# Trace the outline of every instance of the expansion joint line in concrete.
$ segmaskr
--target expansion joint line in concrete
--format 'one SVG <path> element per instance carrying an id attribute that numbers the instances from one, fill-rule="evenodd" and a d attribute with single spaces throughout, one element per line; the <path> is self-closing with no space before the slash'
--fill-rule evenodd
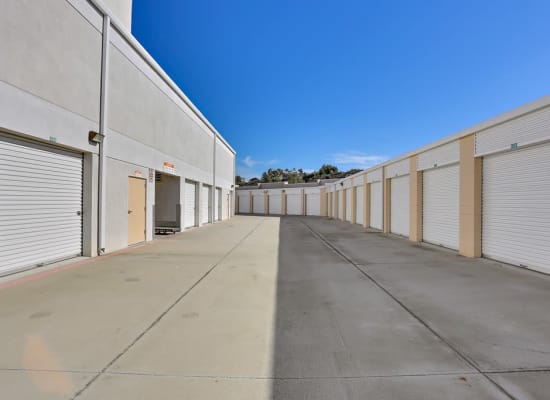
<path id="1" fill-rule="evenodd" d="M 229 256 L 248 238 L 254 233 L 265 220 L 263 218 L 255 227 L 242 238 L 225 254 L 211 267 L 195 282 L 187 289 L 170 305 L 149 325 L 133 340 L 102 369 L 97 373 L 77 392 L 70 398 L 73 400 L 77 398 L 82 394 L 115 363 L 123 356 L 139 341 L 150 331 L 176 306 L 212 272 L 217 267 Z"/>
<path id="2" fill-rule="evenodd" d="M 311 233 L 315 237 L 342 259 L 351 265 L 367 278 L 393 300 L 410 315 L 415 319 L 452 350 L 463 360 L 497 388 L 511 400 L 518 400 L 509 393 L 500 385 L 479 367 L 476 363 L 463 353 L 454 345 L 446 339 L 426 322 L 373 277 L 359 266 L 359 264 L 354 261 L 339 249 L 331 242 L 301 219 L 300 221 Z"/>

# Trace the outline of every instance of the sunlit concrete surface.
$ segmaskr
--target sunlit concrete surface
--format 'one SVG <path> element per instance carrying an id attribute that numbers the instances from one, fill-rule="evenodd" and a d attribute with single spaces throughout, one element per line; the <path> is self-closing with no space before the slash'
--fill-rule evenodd
<path id="1" fill-rule="evenodd" d="M 169 237 L 123 252 L 67 267 L 32 279 L 12 280 L 0 288 L 0 397 L 8 399 L 243 399 L 539 399 L 550 393 L 550 277 L 486 260 L 467 259 L 450 252 L 367 231 L 355 226 L 319 218 L 247 216 Z"/>

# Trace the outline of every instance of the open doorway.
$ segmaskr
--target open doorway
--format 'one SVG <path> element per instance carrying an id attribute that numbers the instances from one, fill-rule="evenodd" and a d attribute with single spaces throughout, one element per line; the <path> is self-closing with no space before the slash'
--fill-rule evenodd
<path id="1" fill-rule="evenodd" d="M 181 229 L 180 191 L 180 178 L 175 176 L 163 173 L 157 171 L 155 175 L 155 210 L 154 214 L 155 224 L 155 234 L 167 234 L 179 232 Z"/>

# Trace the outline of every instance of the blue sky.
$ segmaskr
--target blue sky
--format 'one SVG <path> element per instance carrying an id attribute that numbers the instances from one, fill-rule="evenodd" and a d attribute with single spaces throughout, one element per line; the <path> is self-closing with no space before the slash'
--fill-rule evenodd
<path id="1" fill-rule="evenodd" d="M 324 163 L 336 164 L 340 169 L 365 168 L 386 158 L 398 155 L 550 93 L 550 1 L 476 1 L 468 0 L 412 1 L 236 0 L 230 1 L 134 0 L 132 29 L 135 36 L 237 151 L 237 173 L 251 178 L 270 167 L 316 169 Z"/>

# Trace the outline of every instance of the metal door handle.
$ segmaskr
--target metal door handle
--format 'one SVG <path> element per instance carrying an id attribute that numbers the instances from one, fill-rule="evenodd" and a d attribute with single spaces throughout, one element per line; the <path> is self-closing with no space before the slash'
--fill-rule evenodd
<path id="1" fill-rule="evenodd" d="M 131 214 L 133 211 L 132 210 L 128 210 L 128 214 Z"/>

